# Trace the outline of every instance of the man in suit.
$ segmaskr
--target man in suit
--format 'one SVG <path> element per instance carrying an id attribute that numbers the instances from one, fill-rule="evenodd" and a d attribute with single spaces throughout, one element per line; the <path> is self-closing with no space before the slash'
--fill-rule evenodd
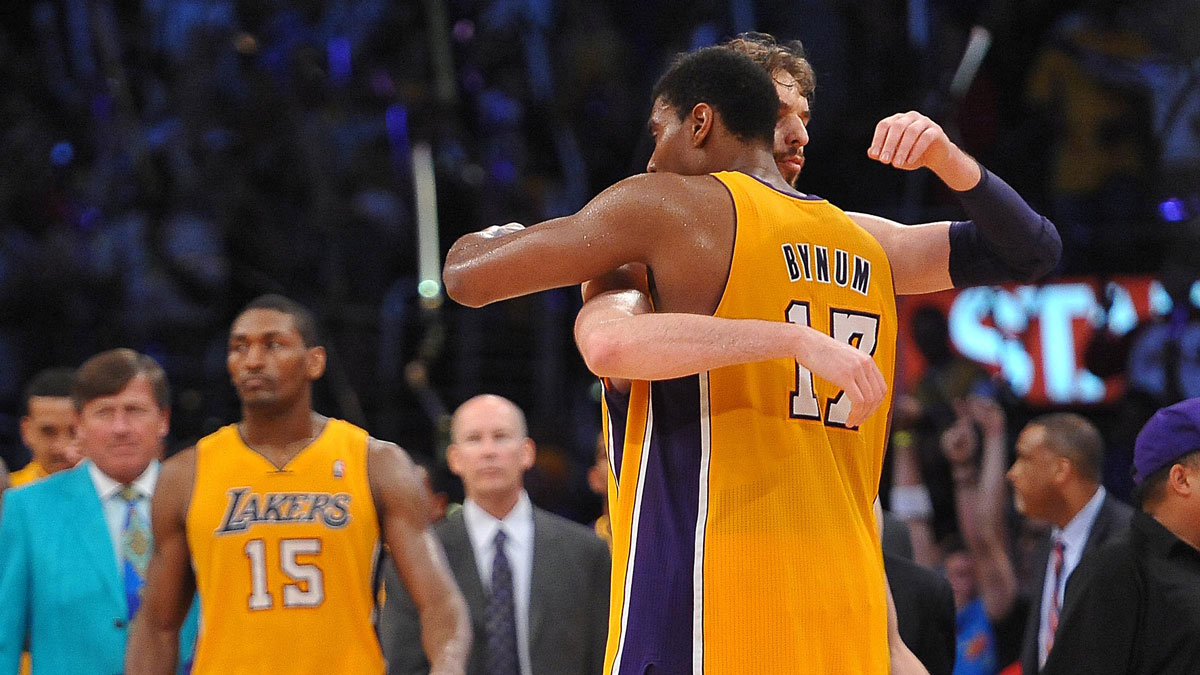
<path id="1" fill-rule="evenodd" d="M 34 671 L 40 675 L 108 675 L 121 672 L 128 624 L 140 602 L 140 588 L 150 551 L 149 498 L 154 489 L 169 420 L 167 380 L 161 368 L 148 357 L 124 348 L 96 354 L 80 368 L 71 395 L 79 415 L 79 443 L 86 462 L 4 495 L 0 532 L 0 633 L 0 674 L 16 673 L 22 647 L 28 642 Z"/>
<path id="2" fill-rule="evenodd" d="M 931 675 L 951 675 L 955 663 L 956 641 L 956 612 L 952 587 L 943 575 L 913 561 L 913 545 L 907 523 L 880 509 L 877 502 L 877 516 L 881 525 L 881 541 L 885 571 L 896 609 L 898 631 L 903 641 Z"/>
<path id="3" fill-rule="evenodd" d="M 464 506 L 435 527 L 470 610 L 475 638 L 467 675 L 597 675 L 602 671 L 607 630 L 610 559 L 606 545 L 588 529 L 532 506 L 523 486 L 523 475 L 534 463 L 535 446 L 527 434 L 524 415 L 516 405 L 500 396 L 480 395 L 465 402 L 453 415 L 447 459 L 451 470 L 462 479 L 466 496 Z M 421 647 L 416 609 L 395 573 L 389 567 L 385 579 L 387 595 L 381 621 L 381 641 L 391 674 L 406 675 L 429 672 Z"/>
<path id="4" fill-rule="evenodd" d="M 1056 413 L 1036 418 L 1023 429 L 1016 443 L 1017 457 L 1007 476 L 1013 487 L 1016 508 L 1026 517 L 1051 523 L 1051 532 L 1039 543 L 1035 557 L 1035 580 L 1021 653 L 1022 672 L 1033 675 L 1041 671 L 1051 647 L 1063 605 L 1066 582 L 1080 561 L 1128 529 L 1132 512 L 1131 508 L 1108 495 L 1100 482 L 1103 459 L 1103 441 L 1097 429 L 1083 417 L 1074 414 Z"/>

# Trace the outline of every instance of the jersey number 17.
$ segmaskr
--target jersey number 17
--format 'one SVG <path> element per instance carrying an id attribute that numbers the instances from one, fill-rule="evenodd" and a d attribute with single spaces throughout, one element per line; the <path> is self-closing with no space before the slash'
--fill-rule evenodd
<path id="1" fill-rule="evenodd" d="M 797 362 L 796 367 L 797 386 L 790 397 L 790 416 L 795 419 L 822 421 L 828 427 L 849 428 L 846 424 L 851 411 L 851 404 L 842 391 L 826 400 L 824 415 L 815 392 L 813 373 Z M 845 342 L 873 356 L 875 352 L 880 320 L 878 315 L 842 309 L 830 308 L 830 335 L 836 340 Z M 801 301 L 793 301 L 787 306 L 786 317 L 788 322 L 811 327 L 809 303 Z"/>

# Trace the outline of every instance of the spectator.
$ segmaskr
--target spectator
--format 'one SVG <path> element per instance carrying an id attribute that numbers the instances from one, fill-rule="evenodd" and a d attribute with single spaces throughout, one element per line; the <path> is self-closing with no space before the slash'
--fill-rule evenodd
<path id="1" fill-rule="evenodd" d="M 1017 439 L 1017 458 L 1007 474 L 1014 490 L 1016 507 L 1026 518 L 1052 523 L 1052 529 L 1039 543 L 1035 554 L 1033 571 L 1035 582 L 1021 652 L 1022 671 L 1034 675 L 1044 666 L 1060 615 L 1066 584 L 1080 561 L 1127 530 L 1132 510 L 1109 494 L 1100 483 L 1104 449 L 1100 433 L 1089 421 L 1076 414 L 1056 413 L 1037 418 L 1026 426 Z"/>
<path id="2" fill-rule="evenodd" d="M 74 371 L 69 368 L 56 368 L 41 371 L 29 382 L 24 395 L 25 414 L 20 421 L 20 434 L 23 442 L 31 452 L 32 458 L 25 467 L 12 473 L 10 480 L 12 487 L 19 487 L 60 471 L 74 467 L 80 458 L 75 443 L 76 412 L 70 397 Z"/>
<path id="3" fill-rule="evenodd" d="M 1132 516 L 1129 532 L 1085 560 L 1069 582 L 1061 624 L 1043 672 L 1049 675 L 1062 673 L 1183 675 L 1200 672 L 1200 399 L 1189 399 L 1158 411 L 1137 436 L 1134 457 L 1134 477 L 1142 509 Z"/>
<path id="4" fill-rule="evenodd" d="M 0 532 L 0 626 L 0 672 L 15 673 L 22 646 L 28 641 L 34 671 L 42 675 L 103 675 L 121 671 L 128 625 L 140 603 L 140 592 L 152 544 L 149 526 L 149 497 L 154 491 L 169 420 L 167 383 L 162 369 L 151 359 L 126 348 L 97 354 L 80 367 L 71 393 L 79 414 L 80 449 L 88 459 L 79 466 L 5 496 Z"/>
<path id="5" fill-rule="evenodd" d="M 952 469 L 959 529 L 965 546 L 949 552 L 946 558 L 947 575 L 954 591 L 958 617 L 958 644 L 954 674 L 995 673 L 1005 660 L 1000 639 L 1014 608 L 1017 595 L 1017 581 L 1009 551 L 1004 516 L 1005 497 L 1004 470 L 1007 454 L 1005 413 L 993 399 L 973 397 L 956 404 L 958 419 L 942 436 L 942 447 Z M 975 424 L 982 428 L 982 459 L 976 462 Z"/>
<path id="6" fill-rule="evenodd" d="M 607 630 L 610 557 L 603 543 L 588 529 L 533 507 L 523 488 L 523 475 L 534 463 L 535 445 L 527 436 L 523 413 L 511 401 L 491 394 L 468 399 L 454 414 L 447 457 L 452 471 L 462 478 L 466 494 L 464 506 L 435 527 L 470 610 L 476 639 L 467 674 L 519 673 L 523 675 L 598 674 L 602 671 Z M 381 640 L 391 673 L 402 675 L 429 672 L 423 655 L 416 609 L 397 576 L 389 569 L 385 583 L 388 591 L 381 622 Z"/>

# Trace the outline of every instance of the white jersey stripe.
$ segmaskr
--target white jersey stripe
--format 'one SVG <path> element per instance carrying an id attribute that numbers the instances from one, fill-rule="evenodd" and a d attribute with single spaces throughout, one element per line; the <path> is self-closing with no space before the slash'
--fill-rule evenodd
<path id="1" fill-rule="evenodd" d="M 638 535 L 648 454 L 653 433 L 653 412 L 652 391 L 648 395 L 647 415 L 642 446 L 638 464 L 638 474 L 632 520 L 630 526 L 629 549 L 626 567 L 626 572 L 622 594 L 623 601 L 619 641 L 612 668 L 611 675 L 619 675 L 621 662 L 627 637 L 630 596 L 634 572 L 634 562 L 636 558 Z M 624 456 L 621 469 L 627 466 L 630 458 Z"/>
<path id="2" fill-rule="evenodd" d="M 704 552 L 708 504 L 708 485 L 711 450 L 711 426 L 709 388 L 709 377 L 707 372 L 699 373 L 699 416 L 701 461 L 699 475 L 693 575 L 693 650 L 692 669 L 693 675 L 703 675 L 704 669 Z"/>

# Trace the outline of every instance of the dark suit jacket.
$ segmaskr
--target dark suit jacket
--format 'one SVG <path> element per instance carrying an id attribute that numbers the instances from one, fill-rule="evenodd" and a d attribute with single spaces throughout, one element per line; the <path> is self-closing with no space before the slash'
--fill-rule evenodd
<path id="1" fill-rule="evenodd" d="M 1047 564 L 1052 550 L 1052 543 L 1048 533 L 1039 543 L 1035 556 L 1033 595 L 1030 599 L 1030 605 L 1021 652 L 1022 672 L 1028 675 L 1035 675 L 1039 672 L 1038 665 L 1038 637 L 1040 630 L 1040 611 Z M 1087 539 L 1083 553 L 1084 560 L 1095 551 L 1127 531 L 1133 511 L 1130 507 L 1114 497 L 1110 494 L 1106 494 Z"/>
<path id="2" fill-rule="evenodd" d="M 884 551 L 884 564 L 887 577 L 897 609 L 898 629 L 903 641 L 932 675 L 952 675 L 956 650 L 956 615 L 953 593 L 948 581 L 940 574 L 912 561 Z"/>
<path id="3" fill-rule="evenodd" d="M 607 635 L 611 560 L 607 547 L 590 529 L 534 507 L 534 544 L 529 623 L 530 654 L 533 675 L 598 675 L 602 672 Z M 380 623 L 380 639 L 390 675 L 414 675 L 428 673 L 429 668 L 420 639 L 420 626 L 417 611 L 389 558 L 384 571 L 387 595 Z M 445 549 L 450 566 L 468 605 L 475 638 L 467 673 L 471 675 L 485 675 L 484 653 L 485 629 L 483 617 L 486 596 L 460 509 L 433 528 Z"/>

